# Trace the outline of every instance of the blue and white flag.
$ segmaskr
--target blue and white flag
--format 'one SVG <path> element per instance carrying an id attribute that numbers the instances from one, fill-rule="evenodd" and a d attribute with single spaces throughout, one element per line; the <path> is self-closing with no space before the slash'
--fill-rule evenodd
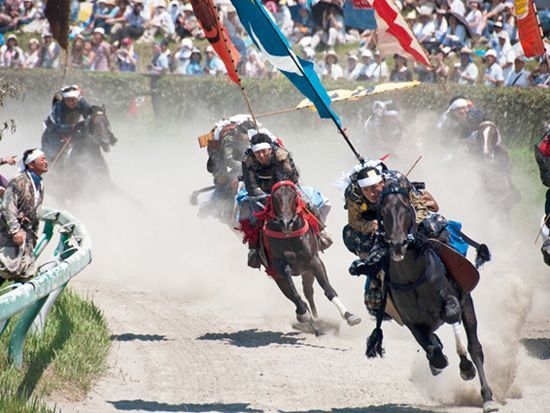
<path id="1" fill-rule="evenodd" d="M 314 70 L 314 64 L 301 59 L 295 55 L 286 39 L 261 3 L 257 0 L 230 0 L 236 10 L 240 20 L 255 45 L 270 62 L 274 66 L 288 78 L 299 91 L 313 102 L 321 118 L 332 118 L 338 126 L 342 126 L 340 120 L 330 107 L 331 100 Z"/>

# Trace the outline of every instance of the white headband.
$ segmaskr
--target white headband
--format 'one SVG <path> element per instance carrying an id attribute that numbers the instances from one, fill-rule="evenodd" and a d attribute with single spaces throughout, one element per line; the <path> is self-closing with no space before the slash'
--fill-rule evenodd
<path id="1" fill-rule="evenodd" d="M 265 149 L 271 148 L 271 144 L 266 142 L 262 142 L 254 145 L 252 145 L 252 151 L 255 152 Z"/>
<path id="2" fill-rule="evenodd" d="M 461 108 L 467 108 L 469 105 L 467 100 L 466 99 L 458 98 L 460 99 L 456 99 L 451 105 L 450 104 L 449 111 L 453 111 L 458 109 Z"/>
<path id="3" fill-rule="evenodd" d="M 358 180 L 358 185 L 362 188 L 368 187 L 376 184 L 382 181 L 382 176 L 378 174 L 377 174 L 375 170 L 372 170 L 367 173 L 367 177 Z"/>
<path id="4" fill-rule="evenodd" d="M 66 98 L 77 98 L 80 96 L 80 92 L 77 90 L 70 90 L 68 91 L 63 93 L 63 97 Z"/>
<path id="5" fill-rule="evenodd" d="M 26 168 L 26 164 L 27 165 L 40 157 L 45 155 L 43 151 L 39 149 L 35 149 L 30 153 L 23 159 L 21 159 L 18 165 L 18 171 L 20 172 L 24 172 Z"/>

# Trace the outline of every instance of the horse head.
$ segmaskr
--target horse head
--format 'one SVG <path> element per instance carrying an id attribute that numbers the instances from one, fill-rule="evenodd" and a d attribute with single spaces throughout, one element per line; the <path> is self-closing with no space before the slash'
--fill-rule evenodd
<path id="1" fill-rule="evenodd" d="M 115 144 L 117 140 L 111 130 L 111 126 L 105 111 L 105 105 L 100 106 L 92 106 L 92 113 L 86 120 L 90 136 L 94 142 L 102 147 L 104 151 L 109 151 L 111 146 Z"/>
<path id="2" fill-rule="evenodd" d="M 404 258 L 408 245 L 414 238 L 414 234 L 416 231 L 416 214 L 409 200 L 410 183 L 406 182 L 388 182 L 385 186 L 381 194 L 380 205 L 380 214 L 386 236 L 386 240 L 389 245 L 390 256 L 393 261 L 400 261 Z"/>
<path id="3" fill-rule="evenodd" d="M 280 224 L 282 232 L 287 233 L 293 230 L 293 224 L 297 221 L 298 213 L 299 196 L 295 184 L 291 181 L 280 181 L 273 186 L 271 194 L 271 199 L 273 210 L 275 216 L 274 220 Z"/>

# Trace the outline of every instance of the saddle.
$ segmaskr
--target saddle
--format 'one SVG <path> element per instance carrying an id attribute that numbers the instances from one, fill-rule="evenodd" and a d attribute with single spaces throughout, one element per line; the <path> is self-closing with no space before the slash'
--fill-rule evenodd
<path id="1" fill-rule="evenodd" d="M 480 277 L 478 270 L 475 267 L 468 259 L 447 245 L 437 240 L 429 238 L 427 241 L 436 251 L 447 270 L 447 272 L 458 284 L 465 293 L 471 292 L 478 284 Z"/>

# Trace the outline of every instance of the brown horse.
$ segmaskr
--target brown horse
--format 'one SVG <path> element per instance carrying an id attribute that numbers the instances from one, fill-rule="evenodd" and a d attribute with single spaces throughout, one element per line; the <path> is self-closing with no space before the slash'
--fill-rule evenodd
<path id="1" fill-rule="evenodd" d="M 492 398 L 492 391 L 486 379 L 483 365 L 484 359 L 483 351 L 477 335 L 477 322 L 472 296 L 463 290 L 447 275 L 446 270 L 435 250 L 416 233 L 416 216 L 409 199 L 410 183 L 406 181 L 387 183 L 382 193 L 380 203 L 380 214 L 389 250 L 389 271 L 385 281 L 391 297 L 404 323 L 426 353 L 432 373 L 435 375 L 448 365 L 447 357 L 442 353 L 443 345 L 434 332 L 445 322 L 454 323 L 449 318 L 447 305 L 450 297 L 458 299 L 460 306 L 460 315 L 468 340 L 468 350 L 479 375 L 484 412 L 498 411 L 498 407 Z M 475 378 L 475 369 L 465 354 L 461 354 L 460 370 L 462 379 L 468 380 Z"/>
<path id="2" fill-rule="evenodd" d="M 295 304 L 298 322 L 311 322 L 311 315 L 317 319 L 317 310 L 315 305 L 313 284 L 316 279 L 323 289 L 326 297 L 336 306 L 342 316 L 350 326 L 358 324 L 362 320 L 348 311 L 339 299 L 336 292 L 329 282 L 325 266 L 320 257 L 317 236 L 319 229 L 319 224 L 315 217 L 309 212 L 294 183 L 290 181 L 280 181 L 274 185 L 266 207 L 259 215 L 259 220 L 264 220 L 263 233 L 263 240 L 267 253 L 267 264 L 268 272 L 274 279 L 277 285 L 284 295 Z M 301 275 L 303 291 L 309 304 L 309 308 L 298 293 L 291 277 Z"/>

